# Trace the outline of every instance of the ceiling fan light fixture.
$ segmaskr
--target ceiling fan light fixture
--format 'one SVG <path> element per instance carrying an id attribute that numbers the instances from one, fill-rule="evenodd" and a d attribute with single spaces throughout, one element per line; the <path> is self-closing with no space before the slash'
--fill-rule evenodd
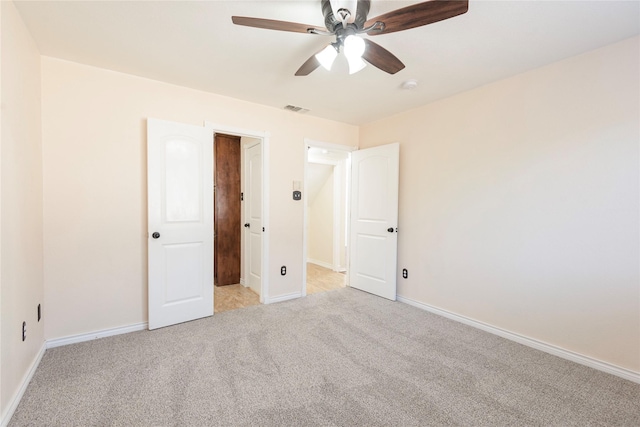
<path id="1" fill-rule="evenodd" d="M 356 58 L 352 59 L 347 57 L 349 68 L 349 75 L 354 74 L 360 71 L 365 68 L 366 64 L 364 60 L 361 58 Z"/>
<path id="2" fill-rule="evenodd" d="M 335 60 L 338 54 L 337 50 L 335 48 L 331 43 L 327 47 L 317 54 L 315 56 L 318 61 L 327 71 L 330 71 Z"/>
<path id="3" fill-rule="evenodd" d="M 365 50 L 365 43 L 363 39 L 354 35 L 350 35 L 345 38 L 343 46 L 344 46 L 344 53 L 347 59 L 349 66 L 349 74 L 354 74 L 362 70 L 366 65 L 362 58 Z"/>
<path id="4" fill-rule="evenodd" d="M 344 53 L 349 61 L 354 60 L 360 59 L 364 53 L 365 49 L 365 43 L 363 39 L 359 37 L 352 34 L 346 37 L 344 41 Z"/>

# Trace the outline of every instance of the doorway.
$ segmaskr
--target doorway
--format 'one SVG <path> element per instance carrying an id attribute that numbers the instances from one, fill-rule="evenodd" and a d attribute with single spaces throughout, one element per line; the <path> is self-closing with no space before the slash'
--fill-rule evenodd
<path id="1" fill-rule="evenodd" d="M 241 152 L 240 137 L 216 132 L 214 137 L 214 286 L 228 286 L 240 283 L 241 269 L 241 177 Z"/>
<path id="2" fill-rule="evenodd" d="M 220 312 L 268 302 L 268 277 L 262 273 L 267 262 L 268 235 L 267 224 L 268 201 L 266 187 L 267 183 L 267 157 L 264 152 L 268 149 L 268 134 L 223 126 L 205 122 L 205 126 L 213 131 L 215 145 L 224 138 L 232 141 L 234 155 L 227 157 L 232 159 L 231 171 L 223 172 L 225 160 L 214 158 L 216 182 L 216 200 L 220 193 L 218 172 L 232 178 L 237 185 L 228 195 L 237 215 L 232 224 L 232 230 L 237 241 L 237 259 L 232 260 L 237 272 L 231 282 L 223 283 L 220 276 L 226 268 L 219 265 L 223 257 L 218 256 L 218 251 L 226 251 L 230 248 L 218 240 L 219 235 L 216 229 L 214 258 L 217 262 L 215 271 L 219 274 L 217 283 L 224 286 L 214 286 L 214 312 Z M 216 155 L 222 154 L 219 150 L 224 143 L 214 149 Z"/>
<path id="3" fill-rule="evenodd" d="M 306 140 L 305 161 L 305 215 L 303 274 L 303 284 L 302 295 L 311 294 L 345 287 L 347 283 L 348 252 L 347 248 L 348 224 L 350 152 L 355 148 L 335 144 Z"/>

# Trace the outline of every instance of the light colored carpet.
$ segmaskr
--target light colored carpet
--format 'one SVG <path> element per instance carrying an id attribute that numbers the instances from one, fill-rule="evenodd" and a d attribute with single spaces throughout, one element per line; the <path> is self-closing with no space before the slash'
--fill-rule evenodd
<path id="1" fill-rule="evenodd" d="M 400 303 L 395 303 L 348 288 L 272 305 L 260 305 L 222 313 L 209 318 L 153 331 L 143 331 L 47 350 L 9 426 L 195 426 L 216 425 L 307 426 L 458 425 L 469 426 L 582 426 L 595 425 L 640 426 L 640 385 L 576 364 Z"/>

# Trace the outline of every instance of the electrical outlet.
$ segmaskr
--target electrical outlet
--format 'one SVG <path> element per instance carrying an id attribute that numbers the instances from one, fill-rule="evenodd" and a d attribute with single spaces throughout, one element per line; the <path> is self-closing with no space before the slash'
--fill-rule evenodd
<path id="1" fill-rule="evenodd" d="M 286 275 L 286 266 L 282 266 L 281 269 L 281 275 L 284 276 Z"/>
<path id="2" fill-rule="evenodd" d="M 22 341 L 25 341 L 26 339 L 26 321 L 23 321 L 22 328 Z"/>
<path id="3" fill-rule="evenodd" d="M 405 279 L 409 278 L 408 277 L 408 271 L 406 268 L 402 270 L 402 277 Z"/>

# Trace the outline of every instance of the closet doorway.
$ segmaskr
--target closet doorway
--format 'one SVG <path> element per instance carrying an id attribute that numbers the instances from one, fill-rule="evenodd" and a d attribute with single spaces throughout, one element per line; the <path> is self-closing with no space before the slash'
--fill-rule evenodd
<path id="1" fill-rule="evenodd" d="M 265 175 L 267 168 L 264 152 L 268 146 L 268 134 L 221 126 L 205 122 L 205 127 L 213 129 L 214 151 L 214 218 L 214 275 L 215 279 L 214 294 L 214 309 L 216 313 L 268 302 L 268 279 L 262 274 L 267 256 L 266 203 L 266 179 Z"/>
<path id="2" fill-rule="evenodd" d="M 241 222 L 241 137 L 216 132 L 214 136 L 214 273 L 214 285 L 219 286 L 228 286 L 240 283 L 241 269 Z"/>

